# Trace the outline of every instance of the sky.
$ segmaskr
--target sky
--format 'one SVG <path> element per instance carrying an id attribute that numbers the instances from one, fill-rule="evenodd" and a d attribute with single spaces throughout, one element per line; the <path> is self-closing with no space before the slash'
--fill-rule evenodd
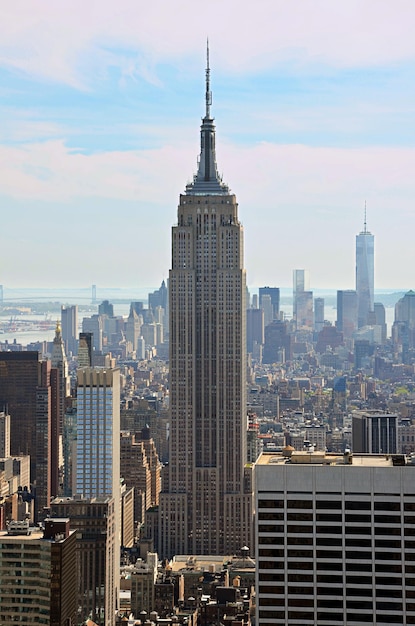
<path id="1" fill-rule="evenodd" d="M 237 198 L 245 235 L 245 263 L 249 285 L 291 286 L 293 268 L 309 268 L 312 288 L 353 289 L 355 284 L 355 237 L 363 228 L 365 202 L 368 228 L 375 236 L 375 289 L 415 289 L 415 36 L 415 3 L 411 0 L 347 0 L 291 0 L 208 0 L 117 0 L 30 0 L 0 0 L 0 229 L 1 235 L 0 282 L 5 288 L 116 287 L 156 288 L 169 274 L 171 227 L 176 221 L 179 196 L 196 171 L 200 126 L 205 104 L 206 40 L 208 36 L 219 171 Z"/>

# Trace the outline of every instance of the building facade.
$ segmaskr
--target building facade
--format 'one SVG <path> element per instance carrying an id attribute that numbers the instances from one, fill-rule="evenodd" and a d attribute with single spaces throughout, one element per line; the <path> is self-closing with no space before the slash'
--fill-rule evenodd
<path id="1" fill-rule="evenodd" d="M 413 486 L 415 465 L 394 465 L 393 457 L 380 455 L 355 457 L 293 452 L 289 464 L 282 455 L 262 454 L 255 468 L 256 500 L 257 576 L 256 581 L 257 625 L 350 626 L 398 624 L 404 626 L 415 623 L 415 543 L 414 539 L 415 497 Z"/>
<path id="2" fill-rule="evenodd" d="M 163 474 L 162 492 L 160 496 L 160 552 L 163 557 L 178 554 L 220 554 L 237 552 L 243 545 L 250 544 L 252 531 L 252 503 L 250 479 L 246 477 L 246 314 L 246 280 L 243 262 L 243 230 L 239 218 L 236 198 L 218 175 L 215 152 L 215 127 L 211 112 L 210 71 L 208 66 L 206 73 L 206 113 L 201 125 L 201 150 L 198 172 L 180 199 L 177 225 L 172 228 L 172 266 L 169 281 L 170 341 L 170 397 L 171 415 L 169 464 Z"/>
<path id="3" fill-rule="evenodd" d="M 76 539 L 75 532 L 69 530 L 69 519 L 47 519 L 44 532 L 38 528 L 26 529 L 24 522 L 10 522 L 8 531 L 0 533 L 0 623 L 5 625 L 17 623 L 26 625 L 41 624 L 49 626 L 64 626 L 77 623 L 77 586 L 78 586 L 75 549 Z"/>

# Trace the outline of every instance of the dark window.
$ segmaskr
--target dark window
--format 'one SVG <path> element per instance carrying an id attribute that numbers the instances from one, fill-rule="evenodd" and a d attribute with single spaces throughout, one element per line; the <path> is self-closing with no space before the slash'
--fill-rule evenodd
<path id="1" fill-rule="evenodd" d="M 260 524 L 258 527 L 259 532 L 264 532 L 283 533 L 284 531 L 284 527 L 283 525 L 279 525 L 273 524 L 274 525 L 268 524 L 264 525 Z"/>
<path id="2" fill-rule="evenodd" d="M 262 557 L 276 557 L 283 558 L 284 556 L 284 549 L 280 549 L 274 548 L 276 549 L 268 548 L 260 548 L 259 551 L 259 556 Z"/>
<path id="3" fill-rule="evenodd" d="M 279 519 L 283 519 L 283 513 L 275 512 L 258 511 L 258 520 L 267 520 L 274 521 Z"/>
<path id="4" fill-rule="evenodd" d="M 375 502 L 374 505 L 374 510 L 377 511 L 400 511 L 400 502 Z"/>
<path id="5" fill-rule="evenodd" d="M 372 568 L 371 564 L 367 564 L 356 562 L 349 562 L 345 564 L 346 568 L 346 570 L 352 571 L 371 572 Z"/>
<path id="6" fill-rule="evenodd" d="M 342 508 L 342 504 L 341 501 L 316 501 L 315 505 L 316 509 L 326 509 L 333 510 L 337 509 L 337 510 Z"/>
<path id="7" fill-rule="evenodd" d="M 345 509 L 352 510 L 370 510 L 371 506 L 370 502 L 365 501 L 361 502 L 357 501 L 346 501 L 345 504 Z"/>
<path id="8" fill-rule="evenodd" d="M 284 574 L 282 573 L 266 573 L 260 572 L 259 575 L 259 581 L 284 581 Z"/>
<path id="9" fill-rule="evenodd" d="M 373 593 L 372 588 L 366 588 L 358 587 L 354 588 L 350 587 L 346 590 L 346 594 L 348 598 L 355 597 L 355 596 L 360 597 L 372 597 Z M 368 584 L 371 584 L 370 578 Z"/>
<path id="10" fill-rule="evenodd" d="M 309 537 L 304 537 L 291 536 L 287 537 L 286 542 L 289 545 L 313 545 L 313 538 Z"/>
<path id="11" fill-rule="evenodd" d="M 328 513 L 316 513 L 316 521 L 338 522 L 342 522 L 342 515 L 340 514 Z"/>
<path id="12" fill-rule="evenodd" d="M 392 523 L 399 524 L 401 523 L 401 519 L 400 515 L 380 515 L 376 514 L 374 517 L 375 523 L 388 524 Z M 415 522 L 415 517 L 414 520 Z"/>
<path id="13" fill-rule="evenodd" d="M 343 564 L 338 562 L 327 562 L 329 563 L 323 562 L 318 562 L 316 565 L 316 569 L 320 571 L 342 571 L 343 567 Z"/>
<path id="14" fill-rule="evenodd" d="M 313 501 L 309 500 L 287 500 L 287 507 L 289 508 L 304 509 L 312 509 L 313 507 Z"/>
<path id="15" fill-rule="evenodd" d="M 388 563 L 386 564 L 376 563 L 375 566 L 376 572 L 397 573 L 401 573 L 402 569 L 402 568 L 401 564 L 392 564 Z"/>
<path id="16" fill-rule="evenodd" d="M 371 521 L 371 515 L 359 514 L 353 513 L 355 514 L 350 514 L 346 513 L 345 515 L 345 519 L 346 523 L 349 522 L 353 522 L 358 523 L 356 522 L 370 523 Z"/>
<path id="17" fill-rule="evenodd" d="M 372 554 L 371 552 L 347 550 L 346 553 L 346 558 L 349 559 L 370 559 L 372 558 Z"/>
<path id="18" fill-rule="evenodd" d="M 383 602 L 376 602 L 376 609 L 379 610 L 398 611 L 402 611 L 403 607 L 402 603 L 398 603 L 382 601 Z"/>
<path id="19" fill-rule="evenodd" d="M 313 574 L 304 574 L 296 573 L 294 574 L 288 574 L 288 581 L 291 582 L 308 582 L 312 583 L 313 581 Z"/>
<path id="20" fill-rule="evenodd" d="M 343 582 L 343 576 L 339 575 L 327 574 L 317 574 L 317 582 L 319 583 L 323 583 L 342 584 Z"/>
<path id="21" fill-rule="evenodd" d="M 313 614 L 312 612 L 300 611 L 288 611 L 288 618 L 290 619 L 303 620 L 309 620 L 313 619 Z"/>
<path id="22" fill-rule="evenodd" d="M 345 542 L 346 547 L 371 547 L 371 539 L 361 539 L 351 538 L 347 538 L 346 537 Z"/>
<path id="23" fill-rule="evenodd" d="M 342 553 L 341 551 L 329 550 L 317 550 L 316 553 L 317 558 L 337 559 L 341 559 L 342 557 Z"/>
<path id="24" fill-rule="evenodd" d="M 361 526 L 357 527 L 349 526 L 346 525 L 346 533 L 349 535 L 370 535 L 372 531 L 371 526 Z M 385 534 L 383 528 L 381 534 Z"/>
<path id="25" fill-rule="evenodd" d="M 302 599 L 298 598 L 289 598 L 288 601 L 288 605 L 291 607 L 313 607 L 314 605 L 314 601 L 312 598 L 308 599 L 306 598 Z"/>
<path id="26" fill-rule="evenodd" d="M 258 501 L 258 508 L 284 508 L 284 504 L 283 500 L 262 500 L 262 499 Z"/>
<path id="27" fill-rule="evenodd" d="M 284 594 L 284 587 L 261 587 L 260 585 L 260 593 Z M 261 598 L 260 602 L 262 606 L 272 606 L 275 604 L 274 599 L 275 598 Z M 270 589 L 270 591 L 264 590 L 266 589 Z"/>
<path id="28" fill-rule="evenodd" d="M 287 525 L 287 533 L 302 533 L 306 534 L 307 533 L 311 534 L 313 531 L 313 527 L 308 525 L 301 526 L 299 525 Z"/>
<path id="29" fill-rule="evenodd" d="M 346 583 L 349 584 L 368 585 L 372 585 L 372 578 L 373 577 L 356 575 L 357 576 L 351 575 L 347 575 L 346 578 Z M 354 593 L 359 591 L 359 589 L 349 589 L 351 594 L 353 590 L 353 595 L 357 595 Z M 347 590 L 347 593 L 349 593 L 349 590 Z"/>
<path id="30" fill-rule="evenodd" d="M 401 547 L 401 541 L 397 539 L 396 540 L 392 540 L 376 539 L 375 542 L 375 547 L 393 548 L 397 548 L 400 549 Z"/>
<path id="31" fill-rule="evenodd" d="M 313 521 L 313 515 L 312 513 L 302 512 L 288 512 L 287 515 L 287 521 Z"/>
<path id="32" fill-rule="evenodd" d="M 343 601 L 341 600 L 329 599 L 318 599 L 317 602 L 317 607 L 320 608 L 332 608 L 343 609 Z"/>
<path id="33" fill-rule="evenodd" d="M 319 546 L 342 546 L 342 539 L 337 537 L 333 538 L 329 537 L 330 538 L 321 538 L 317 537 L 316 540 L 316 545 Z"/>
<path id="34" fill-rule="evenodd" d="M 358 600 L 352 600 L 346 599 L 346 608 L 349 609 L 366 609 L 370 610 L 374 607 L 372 601 Z"/>
<path id="35" fill-rule="evenodd" d="M 328 534 L 341 534 L 342 532 L 342 525 L 334 526 L 326 526 L 316 525 L 316 531 L 317 533 Z"/>
<path id="36" fill-rule="evenodd" d="M 297 549 L 288 549 L 287 554 L 288 558 L 312 558 L 313 556 L 313 551 L 311 550 L 303 549 L 305 550 Z"/>

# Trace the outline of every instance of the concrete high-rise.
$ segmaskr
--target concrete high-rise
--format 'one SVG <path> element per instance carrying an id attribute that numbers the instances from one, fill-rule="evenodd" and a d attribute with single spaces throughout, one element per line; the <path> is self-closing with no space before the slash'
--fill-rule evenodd
<path id="1" fill-rule="evenodd" d="M 366 215 L 366 210 L 365 212 L 364 229 L 356 237 L 356 288 L 358 303 L 358 327 L 361 328 L 369 323 L 369 314 L 374 312 L 374 236 L 367 230 Z"/>
<path id="2" fill-rule="evenodd" d="M 61 322 L 62 336 L 65 346 L 65 351 L 67 355 L 71 354 L 75 355 L 77 351 L 78 323 L 78 308 L 77 304 L 72 306 L 61 306 Z"/>
<path id="3" fill-rule="evenodd" d="M 290 626 L 307 625 L 353 626 L 398 624 L 404 626 L 415 623 L 415 579 L 413 575 L 415 566 L 414 517 L 415 506 L 414 481 L 414 465 L 405 465 L 405 458 L 388 455 L 328 455 L 324 453 L 293 452 L 289 461 L 279 454 L 262 454 L 255 467 L 256 489 L 256 590 L 257 624 Z"/>
<path id="4" fill-rule="evenodd" d="M 77 623 L 77 590 L 78 586 L 75 549 L 76 541 L 76 533 L 69 529 L 69 519 L 47 519 L 44 532 L 37 527 L 29 529 L 25 522 L 9 522 L 8 532 L 0 531 L 0 623 L 5 625 L 15 623 L 30 625 L 35 624 L 42 624 L 50 626 L 63 626 Z"/>
<path id="5" fill-rule="evenodd" d="M 239 552 L 242 546 L 252 544 L 252 489 L 249 471 L 246 467 L 246 279 L 243 261 L 243 229 L 238 217 L 237 199 L 218 174 L 215 151 L 215 125 L 211 112 L 210 72 L 208 63 L 206 73 L 206 112 L 201 124 L 201 151 L 197 173 L 180 198 L 177 223 L 172 230 L 172 265 L 169 282 L 170 338 L 170 397 L 171 415 L 169 464 L 163 472 L 162 492 L 160 496 L 160 538 L 159 551 L 164 557 L 179 554 L 226 554 Z"/>

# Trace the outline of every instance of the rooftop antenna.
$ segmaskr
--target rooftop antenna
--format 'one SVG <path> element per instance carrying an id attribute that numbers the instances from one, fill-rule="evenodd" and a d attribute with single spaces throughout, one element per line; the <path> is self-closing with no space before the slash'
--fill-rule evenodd
<path id="1" fill-rule="evenodd" d="M 364 218 L 364 233 L 367 233 L 367 214 L 366 203 L 366 199 L 365 201 Z"/>
<path id="2" fill-rule="evenodd" d="M 210 120 L 210 107 L 212 103 L 212 93 L 210 90 L 210 77 L 209 54 L 209 42 L 207 37 L 207 56 L 206 79 L 206 118 Z"/>

